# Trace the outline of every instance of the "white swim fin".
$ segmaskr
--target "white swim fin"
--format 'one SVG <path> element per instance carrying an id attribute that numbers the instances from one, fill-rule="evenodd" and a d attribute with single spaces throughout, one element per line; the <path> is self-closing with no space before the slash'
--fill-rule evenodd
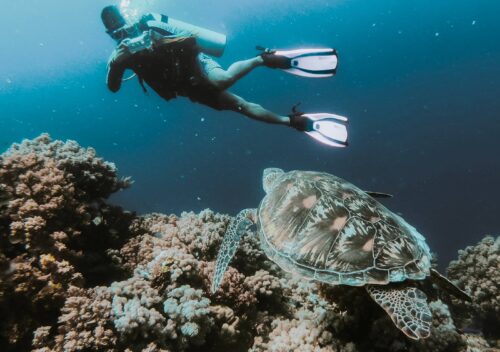
<path id="1" fill-rule="evenodd" d="M 331 77 L 336 74 L 338 63 L 338 56 L 335 49 L 327 48 L 316 48 L 289 50 L 275 50 L 258 47 L 256 47 L 264 52 L 261 55 L 266 66 L 273 68 L 279 68 L 289 73 L 303 77 L 320 78 Z"/>
<path id="2" fill-rule="evenodd" d="M 294 107 L 294 111 L 290 118 L 290 123 L 291 127 L 304 132 L 316 140 L 324 144 L 334 147 L 348 147 L 348 133 L 347 129 L 348 119 L 345 117 L 339 115 L 327 113 L 303 113 L 297 112 Z"/>
<path id="3" fill-rule="evenodd" d="M 304 115 L 312 121 L 312 131 L 305 131 L 305 133 L 320 142 L 327 145 L 335 147 L 348 147 L 348 132 L 346 127 L 348 119 L 345 117 L 333 114 L 325 113 L 317 113 L 315 114 L 306 114 Z"/>

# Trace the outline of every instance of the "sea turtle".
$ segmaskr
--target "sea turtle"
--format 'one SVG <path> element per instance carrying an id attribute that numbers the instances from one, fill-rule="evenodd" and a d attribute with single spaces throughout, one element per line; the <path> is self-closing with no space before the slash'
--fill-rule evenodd
<path id="1" fill-rule="evenodd" d="M 461 298 L 469 300 L 469 296 L 455 286 L 443 276 L 431 268 L 431 254 L 423 236 L 399 216 L 391 212 L 373 198 L 390 196 L 382 193 L 363 191 L 345 180 L 327 173 L 307 171 L 292 171 L 285 173 L 282 169 L 268 168 L 263 172 L 263 186 L 266 194 L 258 209 L 243 209 L 230 224 L 226 232 L 218 256 L 212 286 L 212 293 L 218 289 L 228 266 L 237 249 L 241 237 L 252 224 L 256 224 L 261 246 L 266 255 L 287 272 L 298 274 L 305 278 L 335 285 L 364 286 L 369 294 L 387 313 L 399 329 L 409 337 L 415 340 L 429 336 L 432 317 L 424 292 L 412 285 L 412 280 L 423 280 L 429 277 L 440 287 Z"/>

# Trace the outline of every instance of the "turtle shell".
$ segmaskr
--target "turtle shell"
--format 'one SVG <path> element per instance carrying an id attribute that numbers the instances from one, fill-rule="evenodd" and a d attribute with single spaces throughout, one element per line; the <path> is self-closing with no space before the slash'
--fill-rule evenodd
<path id="1" fill-rule="evenodd" d="M 368 284 L 386 284 L 390 282 L 399 282 L 406 279 L 421 280 L 430 274 L 430 252 L 423 236 L 399 216 L 393 213 L 359 188 L 340 178 L 326 173 L 303 171 L 292 171 L 282 175 L 260 204 L 258 211 L 258 226 L 261 245 L 266 254 L 286 271 L 300 274 L 307 279 L 313 279 L 332 284 L 343 284 L 357 286 Z"/>

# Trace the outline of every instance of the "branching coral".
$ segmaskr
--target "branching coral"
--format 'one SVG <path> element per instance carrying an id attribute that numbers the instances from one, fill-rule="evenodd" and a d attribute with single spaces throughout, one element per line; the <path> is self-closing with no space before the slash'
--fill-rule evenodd
<path id="1" fill-rule="evenodd" d="M 158 310 L 161 305 L 161 297 L 158 291 L 151 287 L 149 282 L 143 279 L 137 277 L 133 277 L 125 281 L 116 282 L 111 285 L 111 291 L 113 295 L 112 302 L 112 313 L 115 328 L 122 337 L 122 338 L 132 340 L 153 337 L 158 338 L 162 337 L 165 324 L 165 319 Z"/>
<path id="2" fill-rule="evenodd" d="M 191 254 L 172 248 L 159 251 L 153 260 L 147 264 L 146 270 L 142 270 L 145 276 L 153 281 L 153 285 L 163 289 L 171 289 L 188 282 L 194 283 L 201 280 L 199 271 L 200 269 L 200 262 L 194 258 Z"/>
<path id="3" fill-rule="evenodd" d="M 456 281 L 458 285 L 467 291 L 473 297 L 473 302 L 470 308 L 473 310 L 473 317 L 486 334 L 500 340 L 500 237 L 487 236 L 475 246 L 468 247 L 464 250 L 459 251 L 459 256 L 457 260 L 451 262 L 448 268 L 448 274 L 451 279 Z M 462 311 L 461 307 L 456 307 L 457 310 Z"/>
<path id="4" fill-rule="evenodd" d="M 19 144 L 15 144 L 0 156 L 0 279 L 0 313 L 3 319 L 0 323 L 0 346 L 4 343 L 19 348 L 26 346 L 31 342 L 33 329 L 41 324 L 54 324 L 70 285 L 81 286 L 85 284 L 108 283 L 122 270 L 114 266 L 106 251 L 113 248 L 119 248 L 128 237 L 128 227 L 133 215 L 106 204 L 102 199 L 129 185 L 129 179 L 118 179 L 115 166 L 97 157 L 93 148 L 82 148 L 74 141 L 52 141 L 48 135 L 43 135 L 31 141 L 26 140 Z M 19 310 L 13 311 L 10 306 L 21 306 Z"/>
<path id="5" fill-rule="evenodd" d="M 7 238 L 11 245 L 22 245 L 24 250 L 37 255 L 50 253 L 59 255 L 76 257 L 81 256 L 80 247 L 88 246 L 88 237 L 82 238 L 82 233 L 89 229 L 98 230 L 101 225 L 105 225 L 112 217 L 106 218 L 107 213 L 113 213 L 112 209 L 102 203 L 101 199 L 128 185 L 128 180 L 121 180 L 117 178 L 115 166 L 95 156 L 95 150 L 82 148 L 74 141 L 62 142 L 58 141 L 52 142 L 48 135 L 43 135 L 32 141 L 27 140 L 20 144 L 15 144 L 0 157 L 0 187 L 3 191 L 2 199 L 7 203 L 7 209 L 2 214 L 3 220 L 9 222 L 10 232 Z"/>
<path id="6" fill-rule="evenodd" d="M 213 330 L 217 332 L 219 338 L 222 344 L 236 344 L 237 340 L 241 333 L 241 320 L 234 312 L 231 308 L 227 306 L 223 306 L 211 305 L 209 308 L 214 320 L 214 326 Z"/>
<path id="7" fill-rule="evenodd" d="M 335 313 L 318 305 L 313 311 L 305 309 L 297 310 L 292 319 L 275 319 L 271 325 L 271 330 L 267 338 L 256 339 L 252 351 L 272 351 L 279 352 L 294 351 L 311 352 L 316 351 L 320 352 L 349 351 L 356 351 L 354 344 L 349 343 L 345 345 L 335 340 L 332 333 L 329 330 L 333 320 L 335 319 Z"/>
<path id="8" fill-rule="evenodd" d="M 86 350 L 95 351 L 110 351 L 114 350 L 117 342 L 117 337 L 113 328 L 112 319 L 112 295 L 111 290 L 107 287 L 98 287 L 87 290 L 71 286 L 68 292 L 68 297 L 62 310 L 59 319 L 58 335 L 54 339 L 53 351 L 69 352 Z"/>
<path id="9" fill-rule="evenodd" d="M 187 246 L 188 252 L 193 254 L 197 258 L 203 260 L 212 260 L 216 257 L 219 243 L 230 220 L 228 216 L 217 214 L 210 210 L 206 209 L 198 214 L 191 213 L 183 213 L 177 222 L 179 229 L 178 238 Z"/>
<path id="10" fill-rule="evenodd" d="M 253 275 L 245 278 L 245 283 L 247 287 L 254 291 L 256 295 L 260 295 L 270 297 L 281 297 L 283 292 L 282 284 L 277 277 L 272 275 L 268 272 L 264 270 L 259 270 Z"/>
<path id="11" fill-rule="evenodd" d="M 53 142 L 48 134 L 44 134 L 32 140 L 25 140 L 19 144 L 14 144 L 2 155 L 5 163 L 4 169 L 14 170 L 18 167 L 23 167 L 23 163 L 16 163 L 17 159 L 26 160 L 51 160 L 55 163 L 57 168 L 66 172 L 72 184 L 74 184 L 76 193 L 78 198 L 92 201 L 99 198 L 106 198 L 113 193 L 119 190 L 127 187 L 131 184 L 131 180 L 127 178 L 120 179 L 116 177 L 117 169 L 113 163 L 107 162 L 96 156 L 96 151 L 92 148 L 83 148 L 76 142 L 71 140 L 64 142 L 57 140 Z"/>
<path id="12" fill-rule="evenodd" d="M 167 298 L 164 303 L 164 311 L 168 317 L 168 324 L 171 328 L 170 330 L 171 338 L 176 340 L 179 348 L 183 348 L 189 343 L 196 345 L 202 345 L 205 341 L 206 335 L 213 323 L 209 310 L 210 300 L 204 297 L 202 291 L 194 289 L 189 286 L 185 285 L 174 289 L 167 294 Z"/>

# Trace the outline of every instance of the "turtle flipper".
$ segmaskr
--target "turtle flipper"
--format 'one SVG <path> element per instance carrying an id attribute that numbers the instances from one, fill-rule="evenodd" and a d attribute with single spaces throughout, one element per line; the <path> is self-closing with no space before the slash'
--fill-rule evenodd
<path id="1" fill-rule="evenodd" d="M 446 292 L 460 299 L 470 302 L 472 302 L 471 296 L 462 290 L 453 283 L 447 278 L 434 269 L 430 269 L 432 282 L 436 284 L 440 288 Z"/>
<path id="2" fill-rule="evenodd" d="M 432 314 L 428 306 L 425 293 L 414 287 L 404 287 L 376 286 L 368 285 L 366 288 L 371 297 L 384 309 L 398 328 L 410 338 L 416 340 L 426 338 L 430 335 L 430 330 L 432 319 Z"/>
<path id="3" fill-rule="evenodd" d="M 373 198 L 391 198 L 394 196 L 391 194 L 380 192 L 366 191 L 364 192 Z"/>
<path id="4" fill-rule="evenodd" d="M 239 245 L 240 240 L 250 226 L 254 224 L 255 214 L 255 209 L 246 209 L 239 212 L 237 216 L 232 220 L 224 236 L 222 244 L 217 257 L 211 288 L 212 293 L 215 293 L 219 287 L 222 281 L 225 272 Z"/>

